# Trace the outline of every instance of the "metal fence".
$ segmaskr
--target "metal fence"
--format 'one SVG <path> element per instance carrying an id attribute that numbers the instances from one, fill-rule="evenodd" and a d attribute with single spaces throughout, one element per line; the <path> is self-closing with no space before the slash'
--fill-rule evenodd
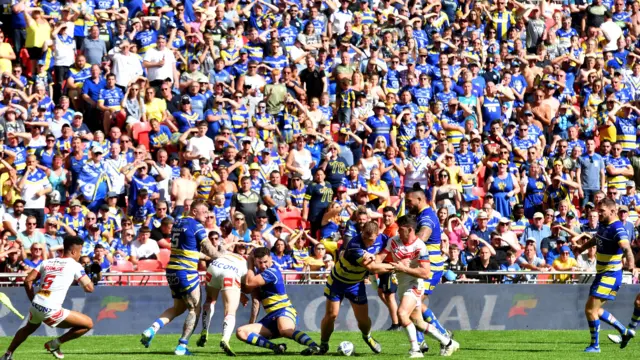
<path id="1" fill-rule="evenodd" d="M 590 283 L 596 272 L 574 271 L 520 271 L 516 272 L 510 271 L 495 271 L 493 272 L 455 272 L 457 279 L 446 282 L 462 284 L 493 283 L 500 284 L 504 283 L 533 284 L 547 284 L 551 283 L 578 284 Z M 103 273 L 99 285 L 106 286 L 160 286 L 167 285 L 165 272 L 111 272 Z M 326 271 L 288 271 L 283 271 L 286 284 L 324 284 L 328 275 Z M 16 273 L 0 273 L 0 287 L 21 286 L 26 274 Z M 628 284 L 634 283 L 631 273 L 624 272 L 623 283 Z M 205 279 L 206 272 L 200 272 L 201 282 Z M 367 278 L 365 282 L 371 282 L 371 278 Z"/>

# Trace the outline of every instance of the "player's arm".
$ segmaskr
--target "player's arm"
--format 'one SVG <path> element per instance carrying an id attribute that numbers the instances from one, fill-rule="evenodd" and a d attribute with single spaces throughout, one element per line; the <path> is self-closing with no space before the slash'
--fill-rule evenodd
<path id="1" fill-rule="evenodd" d="M 254 269 L 254 258 L 252 253 L 247 260 L 248 264 L 248 269 L 247 274 L 245 278 L 245 285 L 250 288 L 254 288 L 262 286 L 266 284 L 265 280 L 261 274 L 255 274 Z"/>
<path id="2" fill-rule="evenodd" d="M 585 251 L 586 250 L 596 245 L 597 242 L 596 237 L 591 237 L 587 242 L 580 246 L 576 246 L 574 249 L 574 254 L 578 255 Z M 583 237 L 588 237 L 588 235 L 586 234 L 582 234 Z M 575 241 L 572 237 L 572 243 Z"/>
<path id="3" fill-rule="evenodd" d="M 635 277 L 635 262 L 633 252 L 630 245 L 629 241 L 625 239 L 618 242 L 620 247 L 623 251 L 623 256 L 626 261 L 626 269 L 633 272 Z"/>
<path id="4" fill-rule="evenodd" d="M 371 273 L 385 273 L 393 271 L 393 266 L 390 264 L 382 263 L 382 259 L 384 259 L 384 256 L 380 257 L 379 255 L 375 257 L 365 252 L 365 253 L 362 257 L 361 264 L 365 269 Z"/>
<path id="5" fill-rule="evenodd" d="M 416 236 L 420 239 L 425 242 L 430 238 L 432 231 L 432 229 L 428 226 L 422 226 L 418 232 L 417 232 Z"/>
<path id="6" fill-rule="evenodd" d="M 25 278 L 24 283 L 25 290 L 30 301 L 33 301 L 34 295 L 34 285 L 33 287 L 34 282 L 38 280 L 40 277 L 40 267 L 34 269 L 28 273 L 27 277 Z"/>
<path id="7" fill-rule="evenodd" d="M 208 238 L 207 232 L 201 224 L 196 231 L 195 235 L 197 240 L 200 244 L 201 253 L 207 256 L 211 259 L 216 259 L 223 255 L 223 252 L 218 251 L 218 250 L 211 242 Z"/>
<path id="8" fill-rule="evenodd" d="M 430 263 L 428 259 L 422 259 L 422 257 L 419 261 L 419 267 L 413 268 L 401 261 L 396 263 L 392 263 L 393 269 L 397 272 L 402 272 L 407 274 L 413 277 L 424 279 L 428 279 L 430 274 Z"/>
<path id="9" fill-rule="evenodd" d="M 89 277 L 85 275 L 78 279 L 78 283 L 86 293 L 92 293 L 94 290 L 94 285 L 93 283 Z"/>

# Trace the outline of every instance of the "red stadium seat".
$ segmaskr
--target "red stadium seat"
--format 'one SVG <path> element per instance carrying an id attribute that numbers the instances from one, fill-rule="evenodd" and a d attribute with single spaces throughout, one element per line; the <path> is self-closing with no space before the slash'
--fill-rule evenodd
<path id="1" fill-rule="evenodd" d="M 302 274 L 286 274 L 285 277 L 285 282 L 291 282 L 289 283 L 298 282 L 302 279 Z"/>
<path id="2" fill-rule="evenodd" d="M 138 144 L 143 145 L 149 150 L 150 148 L 149 132 L 151 131 L 151 127 L 149 123 L 143 122 L 135 124 L 132 128 L 132 137 L 136 140 Z"/>
<path id="3" fill-rule="evenodd" d="M 473 201 L 471 206 L 477 209 L 481 209 L 483 205 L 483 203 L 484 197 L 486 193 L 483 187 L 475 186 L 472 190 L 473 195 L 478 196 L 478 199 Z"/>
<path id="4" fill-rule="evenodd" d="M 120 262 L 115 262 L 111 267 L 111 271 L 116 272 L 132 272 L 134 271 L 134 267 L 132 263 L 128 261 L 118 261 Z"/>
<path id="5" fill-rule="evenodd" d="M 330 127 L 332 137 L 334 141 L 338 142 L 338 136 L 341 126 L 342 125 L 338 124 L 334 123 L 335 124 L 331 124 L 331 129 Z"/>
<path id="6" fill-rule="evenodd" d="M 280 222 L 293 229 L 298 229 L 302 224 L 302 219 L 301 214 L 299 209 L 295 208 L 295 209 L 288 211 L 279 212 Z"/>
<path id="7" fill-rule="evenodd" d="M 158 256 L 158 259 L 161 263 L 163 269 L 165 269 L 166 268 L 170 258 L 171 250 L 167 249 L 160 249 L 160 252 Z"/>
<path id="8" fill-rule="evenodd" d="M 161 261 L 157 260 L 149 259 L 147 260 L 140 260 L 138 261 L 137 272 L 142 272 L 146 271 L 151 272 L 161 271 L 163 268 Z"/>

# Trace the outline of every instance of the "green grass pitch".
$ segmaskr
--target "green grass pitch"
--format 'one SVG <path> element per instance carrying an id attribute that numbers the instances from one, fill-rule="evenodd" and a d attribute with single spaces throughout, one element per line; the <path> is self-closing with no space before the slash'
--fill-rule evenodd
<path id="1" fill-rule="evenodd" d="M 606 336 L 609 332 L 601 332 L 601 342 L 602 354 L 586 354 L 582 353 L 589 340 L 588 329 L 582 331 L 460 331 L 455 333 L 455 339 L 461 343 L 461 349 L 454 354 L 452 358 L 477 359 L 519 359 L 534 360 L 599 358 L 604 359 L 640 359 L 640 338 L 634 339 L 625 350 L 620 350 L 617 345 L 610 343 Z M 100 336 L 84 337 L 64 345 L 65 360 L 84 360 L 107 359 L 111 360 L 174 359 L 173 350 L 177 343 L 179 335 L 158 335 L 148 350 L 139 343 L 139 336 Z M 375 332 L 374 337 L 382 344 L 383 352 L 379 355 L 374 355 L 356 332 L 337 332 L 332 336 L 329 356 L 315 358 L 337 358 L 336 348 L 341 341 L 350 340 L 355 346 L 354 357 L 362 359 L 373 356 L 378 360 L 408 358 L 408 341 L 403 330 L 394 332 Z M 279 341 L 287 344 L 288 349 L 285 355 L 275 356 L 272 352 L 244 344 L 233 338 L 230 344 L 240 358 L 282 359 L 282 356 L 288 360 L 308 358 L 298 355 L 303 347 L 286 338 Z M 32 337 L 18 349 L 14 356 L 15 360 L 39 359 L 55 359 L 43 349 L 44 342 L 50 339 L 43 337 Z M 196 357 L 220 359 L 226 357 L 218 347 L 220 334 L 211 334 L 205 349 L 194 346 L 199 334 L 194 334 L 190 348 Z M 424 357 L 438 356 L 439 348 L 433 340 L 429 339 L 430 350 Z M 4 352 L 11 338 L 3 337 L 0 341 L 0 352 Z M 319 333 L 309 333 L 315 341 L 319 339 Z"/>

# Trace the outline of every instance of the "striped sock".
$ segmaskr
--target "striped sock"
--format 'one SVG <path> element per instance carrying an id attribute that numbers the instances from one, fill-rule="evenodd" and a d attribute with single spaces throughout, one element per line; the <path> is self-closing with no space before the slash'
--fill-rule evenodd
<path id="1" fill-rule="evenodd" d="M 248 337 L 245 341 L 248 344 L 273 350 L 274 349 L 276 345 L 267 339 L 260 335 L 255 333 L 250 333 Z"/>
<path id="2" fill-rule="evenodd" d="M 590 327 L 591 339 L 591 346 L 598 347 L 599 347 L 599 338 L 600 324 L 600 320 L 597 319 L 592 321 L 588 321 L 589 329 Z"/>
<path id="3" fill-rule="evenodd" d="M 604 321 L 612 326 L 622 334 L 625 334 L 627 330 L 622 323 L 615 318 L 612 314 L 605 310 L 604 310 L 602 315 L 600 316 L 600 320 Z"/>
<path id="4" fill-rule="evenodd" d="M 317 346 L 317 345 L 306 333 L 302 331 L 297 330 L 293 332 L 293 340 L 294 340 L 300 344 L 306 346 Z"/>
<path id="5" fill-rule="evenodd" d="M 447 334 L 446 330 L 439 322 L 436 317 L 433 313 L 430 308 L 427 308 L 423 314 L 423 319 L 428 323 L 432 325 L 439 331 L 443 334 Z"/>
<path id="6" fill-rule="evenodd" d="M 640 320 L 640 308 L 634 307 L 633 315 L 632 316 L 631 321 L 628 326 L 629 329 L 635 330 L 637 327 Z"/>
<path id="7" fill-rule="evenodd" d="M 156 332 L 164 327 L 164 322 L 159 318 L 155 320 L 151 327 L 152 327 L 155 332 Z"/>

